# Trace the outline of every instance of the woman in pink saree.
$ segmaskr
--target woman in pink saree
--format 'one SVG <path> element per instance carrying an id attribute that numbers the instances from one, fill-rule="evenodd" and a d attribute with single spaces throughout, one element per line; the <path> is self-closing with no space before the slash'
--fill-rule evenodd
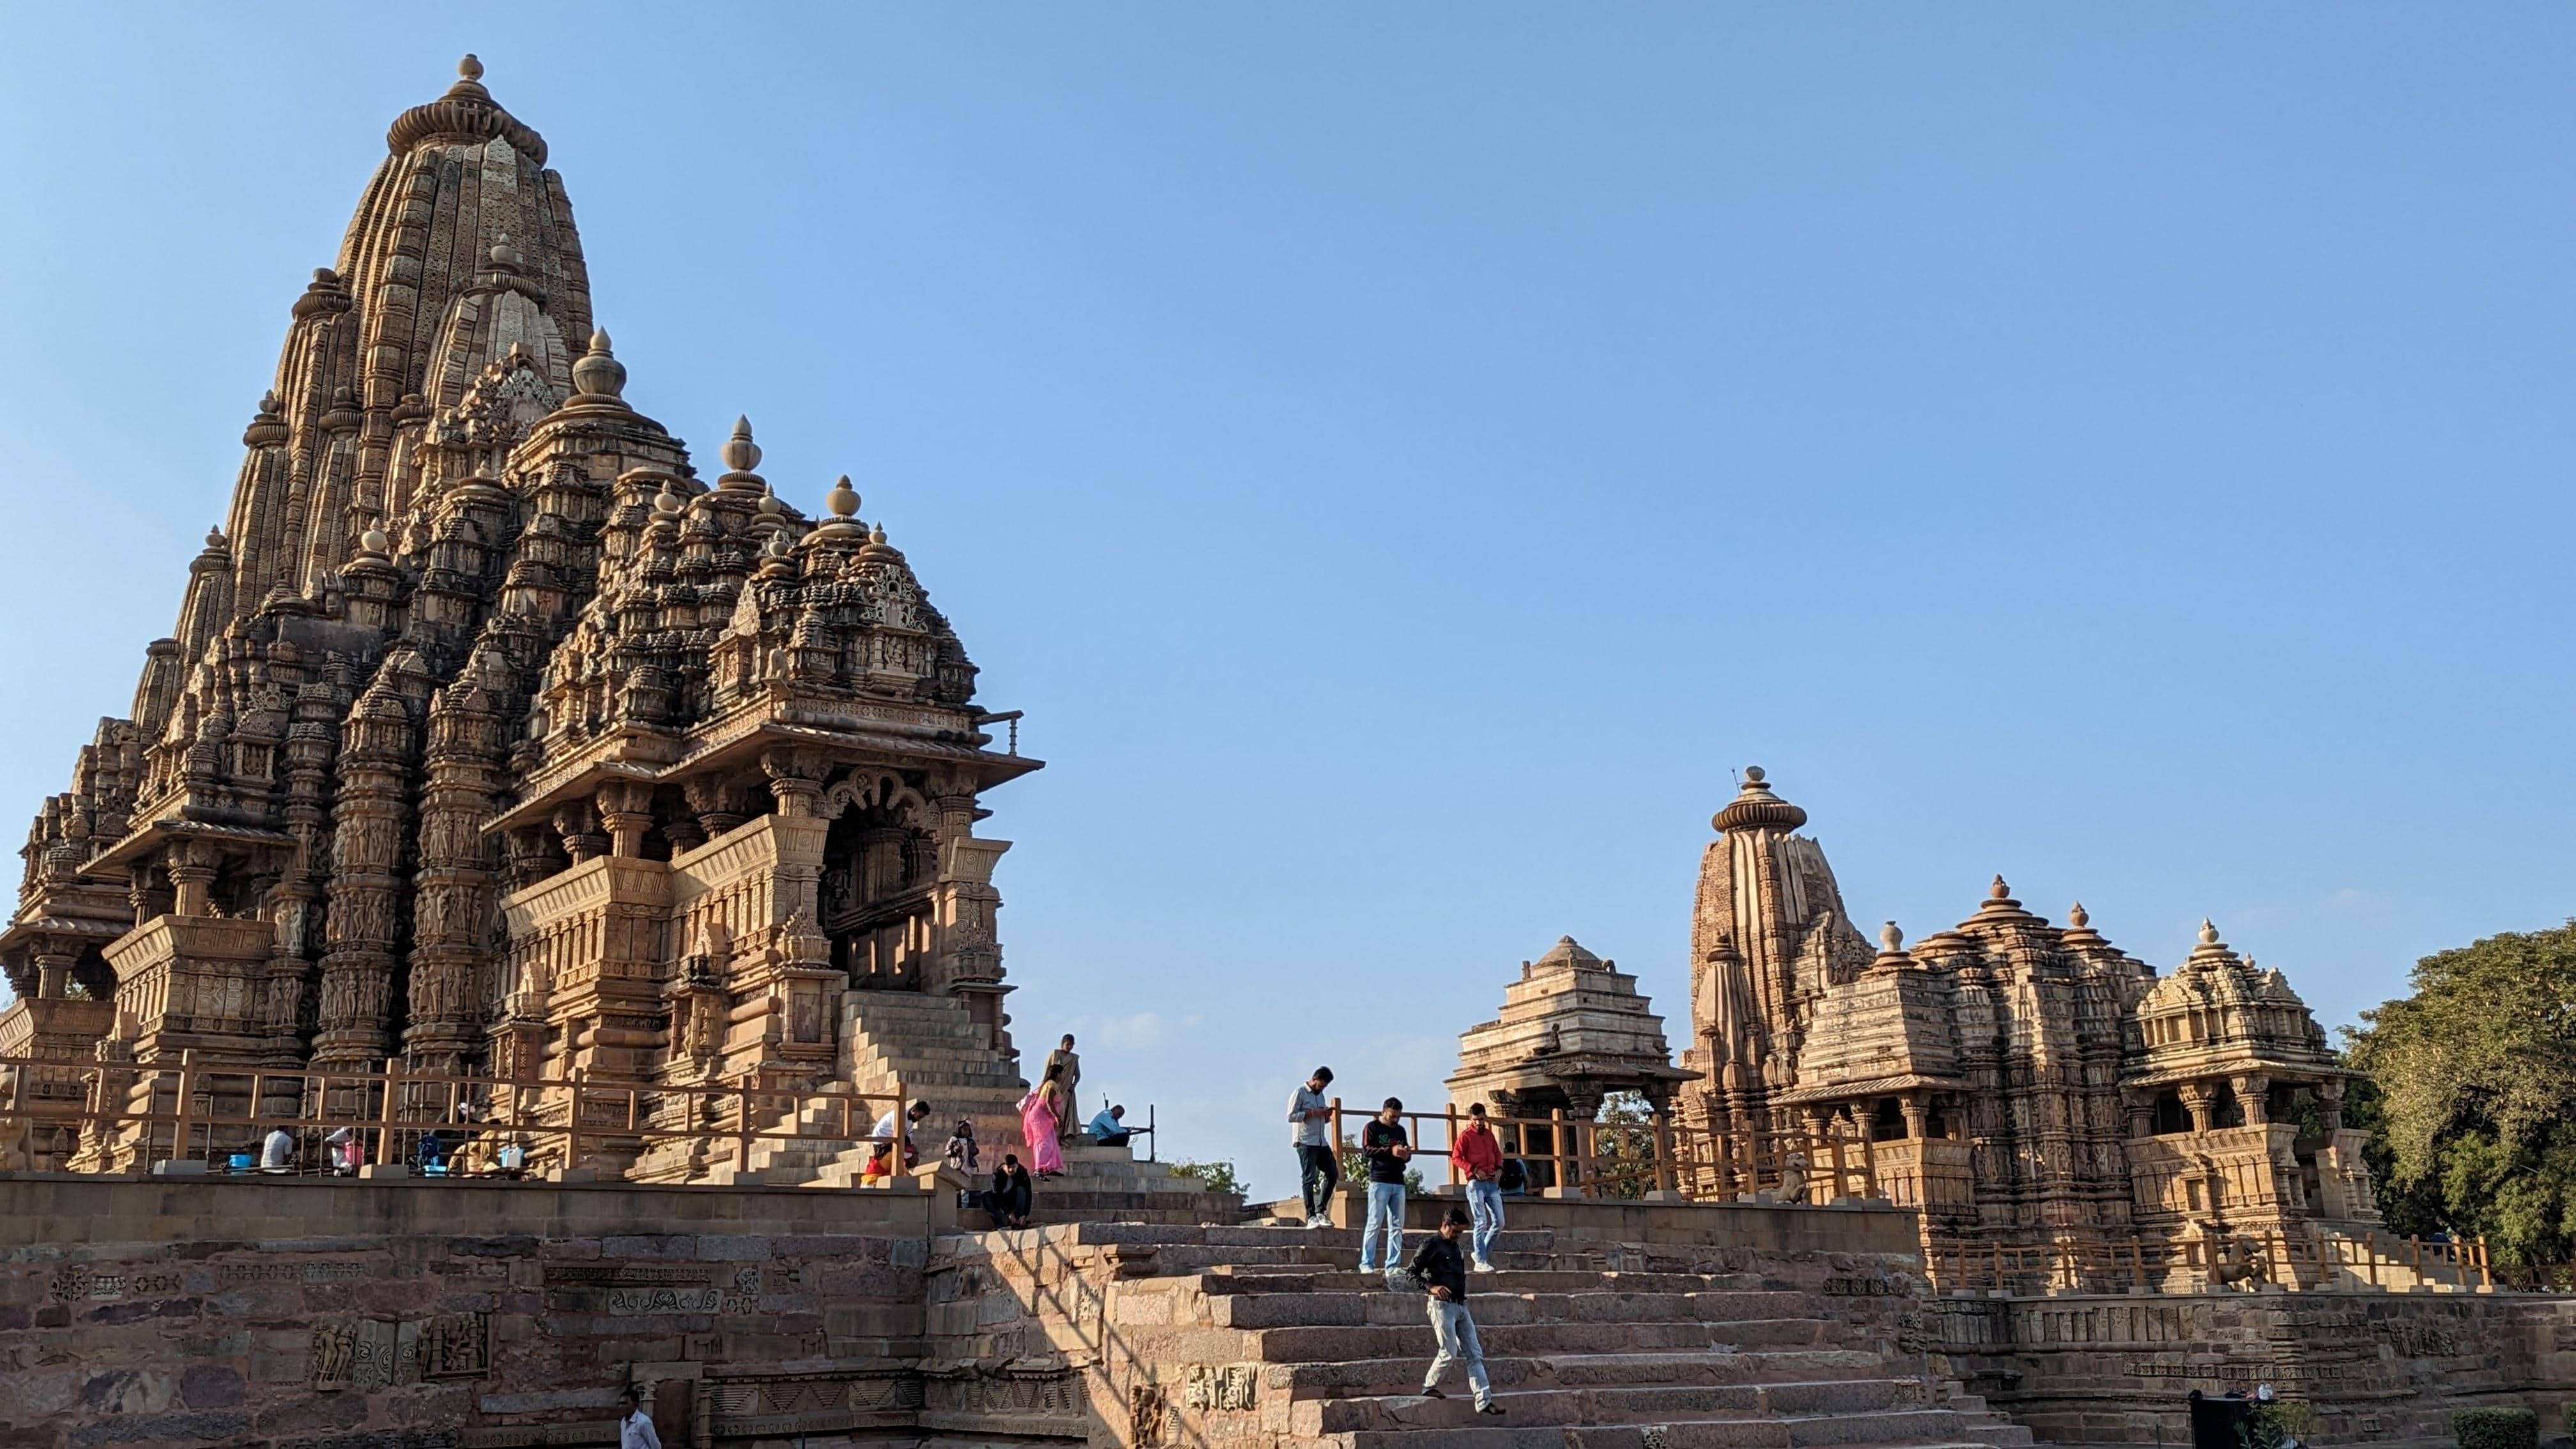
<path id="1" fill-rule="evenodd" d="M 1031 1149 L 1033 1169 L 1039 1177 L 1057 1176 L 1063 1172 L 1063 1160 L 1056 1134 L 1066 1106 L 1061 1066 L 1049 1066 L 1040 1084 L 1023 1099 L 1020 1105 L 1024 1139 Z"/>

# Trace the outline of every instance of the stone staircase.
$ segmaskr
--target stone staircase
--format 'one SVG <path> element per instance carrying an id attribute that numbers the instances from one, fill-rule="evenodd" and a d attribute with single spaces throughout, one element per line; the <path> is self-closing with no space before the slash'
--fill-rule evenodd
<path id="1" fill-rule="evenodd" d="M 834 1079 L 823 1091 L 804 1098 L 769 1130 L 794 1130 L 795 1140 L 766 1139 L 753 1144 L 748 1172 L 719 1161 L 691 1178 L 701 1183 L 845 1188 L 857 1185 L 873 1148 L 864 1138 L 899 1083 L 910 1099 L 930 1101 L 934 1113 L 914 1143 L 919 1161 L 933 1162 L 960 1117 L 973 1121 L 987 1173 L 1010 1151 L 1029 1162 L 1015 1106 L 1027 1090 L 1016 1063 L 991 1049 L 989 1029 L 973 1021 L 962 999 L 900 991 L 850 990 L 841 994 Z M 1176 1224 L 1232 1223 L 1242 1212 L 1239 1198 L 1207 1192 L 1202 1183 L 1159 1164 L 1137 1161 L 1127 1148 L 1067 1147 L 1065 1176 L 1038 1184 L 1033 1221 L 1056 1223 L 1086 1220 Z M 852 1101 L 855 1093 L 877 1093 L 874 1101 Z"/>
<path id="2" fill-rule="evenodd" d="M 1031 1356 L 1048 1346 L 1098 1360 L 1087 1387 L 1095 1414 L 1120 1414 L 1112 1437 L 1127 1443 L 1231 1449 L 1568 1449 L 1802 1449 L 1806 1446 L 1952 1446 L 1956 1449 L 2019 1449 L 2032 1437 L 1931 1371 L 1914 1280 L 1887 1265 L 1760 1259 L 1743 1250 L 1617 1251 L 1656 1262 L 1646 1269 L 1608 1270 L 1598 1241 L 1559 1242 L 1548 1232 L 1506 1232 L 1495 1253 L 1499 1273 L 1474 1275 L 1470 1295 L 1502 1417 L 1476 1415 L 1460 1373 L 1449 1374 L 1442 1401 L 1418 1392 L 1435 1345 L 1420 1291 L 1356 1272 L 1357 1235 L 1333 1229 L 1257 1228 L 1182 1230 L 1097 1225 L 940 1241 L 932 1260 L 931 1352 L 957 1362 Z M 990 1295 L 1013 1293 L 1028 1307 L 1017 1335 Z"/>

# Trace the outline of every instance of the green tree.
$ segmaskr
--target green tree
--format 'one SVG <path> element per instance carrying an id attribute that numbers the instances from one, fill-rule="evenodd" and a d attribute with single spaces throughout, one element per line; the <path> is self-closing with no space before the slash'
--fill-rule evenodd
<path id="1" fill-rule="evenodd" d="M 1196 1161 L 1176 1162 L 1171 1165 L 1174 1172 L 1200 1179 L 1211 1192 L 1240 1194 L 1245 1190 L 1232 1160 L 1200 1162 Z"/>
<path id="2" fill-rule="evenodd" d="M 2576 920 L 2554 931 L 2501 934 L 2420 960 L 2412 975 L 2413 994 L 2362 1014 L 2363 1027 L 2348 1033 L 2349 1061 L 2369 1074 L 2372 1089 L 2354 1094 L 2352 1126 L 2373 1130 L 2372 1160 L 2391 1227 L 2405 1232 L 2438 1228 L 2487 1238 L 2500 1263 L 2562 1262 L 2576 1256 Z"/>
<path id="3" fill-rule="evenodd" d="M 1596 1116 L 1594 1132 L 1597 1178 L 1594 1189 L 1602 1196 L 1637 1200 L 1657 1187 L 1651 1104 L 1639 1093 L 1624 1091 L 1608 1094 Z"/>

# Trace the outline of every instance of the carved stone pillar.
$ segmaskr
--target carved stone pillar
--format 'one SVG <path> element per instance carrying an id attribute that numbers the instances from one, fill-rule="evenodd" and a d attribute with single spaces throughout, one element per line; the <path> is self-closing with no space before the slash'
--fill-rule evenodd
<path id="1" fill-rule="evenodd" d="M 816 814 L 816 802 L 821 792 L 822 765 L 802 752 L 782 749 L 769 751 L 762 756 L 762 767 L 780 815 L 794 818 L 810 818 Z"/>
<path id="2" fill-rule="evenodd" d="M 738 790 L 714 776 L 699 776 L 686 781 L 682 787 L 683 801 L 708 840 L 719 838 L 745 822 L 750 816 L 742 807 Z"/>
<path id="3" fill-rule="evenodd" d="M 37 996 L 41 999 L 57 1000 L 67 997 L 71 969 L 78 959 L 79 942 L 75 939 L 47 937 L 40 940 L 34 958 L 38 973 Z"/>
<path id="4" fill-rule="evenodd" d="M 597 815 L 589 801 L 572 801 L 555 810 L 552 823 L 573 863 L 579 865 L 609 852 L 610 837 L 600 829 Z"/>
<path id="5" fill-rule="evenodd" d="M 2144 1139 L 2154 1135 L 2154 1101 L 2152 1095 L 2130 1091 L 2122 1096 L 2127 1119 L 2127 1136 L 2132 1139 Z"/>
<path id="6" fill-rule="evenodd" d="M 610 837 L 612 854 L 621 858 L 641 858 L 645 836 L 652 824 L 650 809 L 651 785 L 640 782 L 618 782 L 603 786 L 597 797 L 597 809 Z"/>
<path id="7" fill-rule="evenodd" d="M 2205 1082 L 2188 1082 L 2178 1085 L 2177 1094 L 2191 1115 L 2193 1133 L 2205 1133 L 2213 1130 L 2216 1090 L 2213 1084 Z"/>
<path id="8" fill-rule="evenodd" d="M 1927 1139 L 1929 1135 L 1929 1104 L 1919 1096 L 1907 1096 L 1899 1101 L 1908 1139 Z"/>
<path id="9" fill-rule="evenodd" d="M 217 873 L 216 866 L 205 846 L 183 841 L 171 847 L 165 862 L 165 868 L 174 886 L 173 914 L 195 918 L 207 914 L 210 887 Z"/>
<path id="10" fill-rule="evenodd" d="M 2344 1083 L 2338 1079 L 2330 1079 L 2317 1084 L 2315 1088 L 2324 1131 L 2330 1134 L 2343 1129 L 2342 1104 L 2345 1090 Z"/>
<path id="11" fill-rule="evenodd" d="M 2249 1126 L 2264 1126 L 2269 1124 L 2268 1105 L 2269 1079 L 2261 1075 L 2250 1074 L 2231 1078 L 2230 1084 L 2242 1112 L 2245 1124 Z"/>

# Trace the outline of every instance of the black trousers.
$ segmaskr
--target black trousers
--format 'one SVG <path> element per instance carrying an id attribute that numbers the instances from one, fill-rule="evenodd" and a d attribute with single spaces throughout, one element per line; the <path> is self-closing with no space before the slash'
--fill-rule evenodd
<path id="1" fill-rule="evenodd" d="M 1323 1216 L 1328 1209 L 1332 1195 L 1341 1178 L 1337 1154 L 1331 1147 L 1299 1144 L 1297 1148 L 1300 1160 L 1304 1204 L 1308 1219 Z"/>

